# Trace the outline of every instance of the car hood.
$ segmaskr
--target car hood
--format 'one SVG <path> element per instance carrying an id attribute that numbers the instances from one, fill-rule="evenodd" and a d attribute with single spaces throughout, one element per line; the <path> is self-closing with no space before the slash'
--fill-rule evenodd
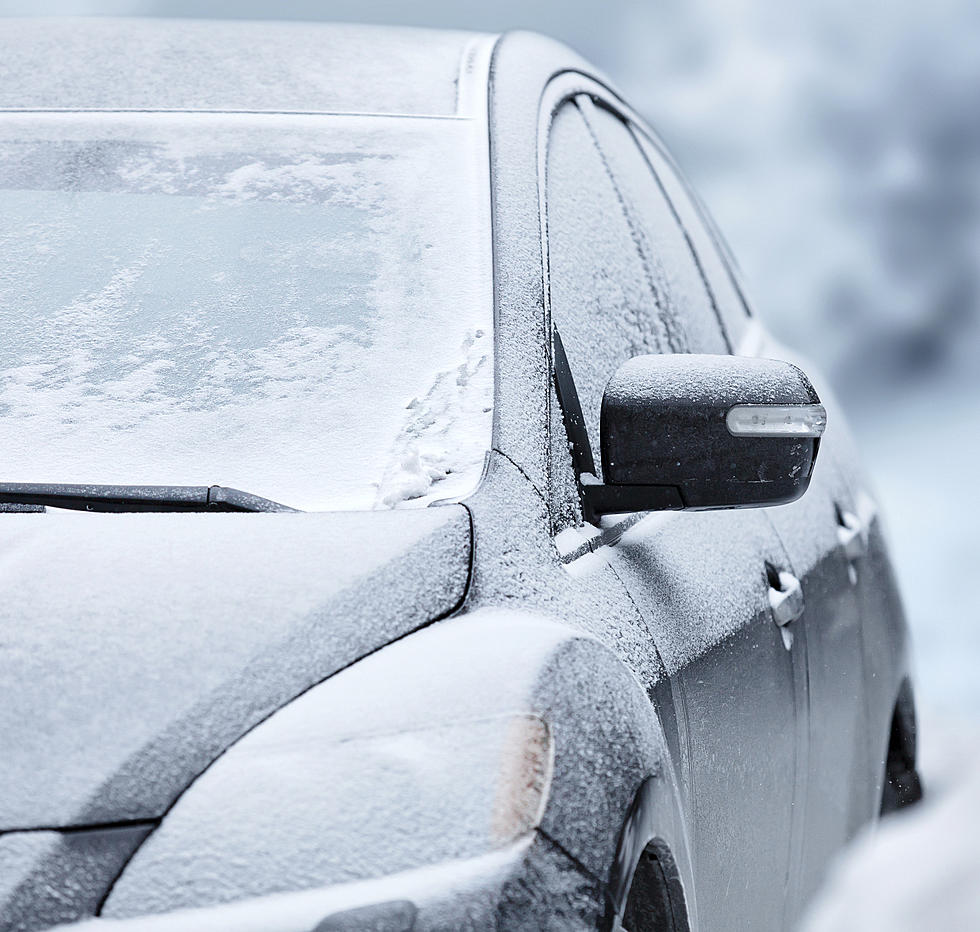
<path id="1" fill-rule="evenodd" d="M 348 514 L 216 514 L 184 515 L 0 514 L 0 830 L 93 825 L 160 817 L 186 786 L 241 735 L 308 688 L 395 639 L 456 608 L 463 599 L 469 575 L 471 532 L 467 509 L 457 505 L 414 511 Z"/>

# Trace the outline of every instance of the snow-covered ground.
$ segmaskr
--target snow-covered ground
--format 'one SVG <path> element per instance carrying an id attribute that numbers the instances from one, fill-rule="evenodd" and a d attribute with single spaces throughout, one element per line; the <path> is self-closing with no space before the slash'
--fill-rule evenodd
<path id="1" fill-rule="evenodd" d="M 870 832 L 860 838 L 832 872 L 828 882 L 802 926 L 800 932 L 968 932 L 980 928 L 980 885 L 977 881 L 980 864 L 980 761 L 974 759 L 970 767 L 958 773 L 954 785 L 922 806 L 884 821 L 877 832 Z"/>

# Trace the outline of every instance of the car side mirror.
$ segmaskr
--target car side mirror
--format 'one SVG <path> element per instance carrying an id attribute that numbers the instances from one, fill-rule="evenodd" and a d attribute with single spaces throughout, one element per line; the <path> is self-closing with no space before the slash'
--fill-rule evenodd
<path id="1" fill-rule="evenodd" d="M 601 514 L 656 510 L 696 510 L 763 506 L 791 502 L 807 490 L 827 414 L 809 380 L 801 370 L 787 362 L 751 357 L 687 354 L 637 356 L 620 367 L 606 387 L 601 406 L 600 430 L 603 483 L 583 476 L 583 503 L 589 520 Z"/>

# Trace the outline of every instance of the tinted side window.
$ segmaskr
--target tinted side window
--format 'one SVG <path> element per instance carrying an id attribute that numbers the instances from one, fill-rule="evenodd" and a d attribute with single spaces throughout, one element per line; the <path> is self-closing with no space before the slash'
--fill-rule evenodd
<path id="1" fill-rule="evenodd" d="M 685 231 L 696 253 L 731 343 L 736 346 L 749 321 L 749 309 L 737 284 L 730 265 L 700 208 L 662 151 L 642 133 L 636 133 L 644 152 L 672 204 Z"/>
<path id="2" fill-rule="evenodd" d="M 654 304 L 653 308 L 668 330 L 671 352 L 730 353 L 713 295 L 706 282 L 696 255 L 673 209 L 636 138 L 625 122 L 609 110 L 586 103 L 583 111 L 613 178 L 645 269 Z"/>
<path id="3" fill-rule="evenodd" d="M 609 378 L 624 361 L 637 354 L 671 351 L 671 332 L 657 313 L 656 299 L 619 196 L 608 169 L 578 106 L 571 102 L 560 109 L 551 126 L 546 172 L 546 198 L 550 292 L 553 321 L 563 338 L 593 448 L 598 453 L 599 415 L 603 390 Z"/>
<path id="4" fill-rule="evenodd" d="M 551 127 L 547 164 L 546 200 L 552 318 L 563 338 L 594 453 L 599 451 L 599 416 L 603 389 L 618 367 L 634 355 L 663 352 L 729 352 L 714 302 L 690 245 L 634 134 L 618 116 L 583 97 L 560 108 Z"/>

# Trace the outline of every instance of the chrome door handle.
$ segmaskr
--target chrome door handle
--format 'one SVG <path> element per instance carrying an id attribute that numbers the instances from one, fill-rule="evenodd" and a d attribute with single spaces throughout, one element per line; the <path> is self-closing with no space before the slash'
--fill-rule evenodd
<path id="1" fill-rule="evenodd" d="M 848 560 L 854 561 L 865 555 L 868 545 L 868 537 L 866 528 L 857 515 L 847 511 L 839 510 L 838 515 L 838 526 L 837 530 L 839 543 L 843 549 Z"/>
<path id="2" fill-rule="evenodd" d="M 801 616 L 804 611 L 804 598 L 800 580 L 794 575 L 786 571 L 779 571 L 778 576 L 779 588 L 770 583 L 769 590 L 769 602 L 771 607 L 773 618 L 777 625 L 784 627 Z"/>

